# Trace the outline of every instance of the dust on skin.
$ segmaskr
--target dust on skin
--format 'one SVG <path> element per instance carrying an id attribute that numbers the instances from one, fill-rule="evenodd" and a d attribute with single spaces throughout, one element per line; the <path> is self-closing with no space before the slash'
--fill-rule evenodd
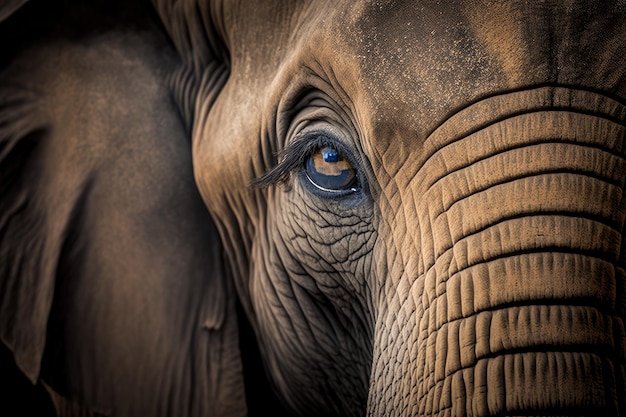
<path id="1" fill-rule="evenodd" d="M 491 56 L 495 57 L 501 66 L 509 85 L 518 85 L 525 71 L 529 71 L 527 67 L 521 65 L 519 57 L 528 56 L 529 49 L 533 47 L 522 25 L 522 21 L 515 7 L 511 2 L 490 1 L 487 8 L 468 7 L 463 10 L 463 15 L 468 21 L 480 43 Z"/>

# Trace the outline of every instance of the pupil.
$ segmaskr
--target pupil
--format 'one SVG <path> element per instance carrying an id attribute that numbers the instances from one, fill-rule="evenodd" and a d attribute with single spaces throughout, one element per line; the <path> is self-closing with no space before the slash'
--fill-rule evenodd
<path id="1" fill-rule="evenodd" d="M 329 147 L 324 147 L 321 151 L 323 157 L 323 161 L 331 163 L 338 162 L 339 158 L 339 156 L 338 152 L 334 149 Z"/>
<path id="2" fill-rule="evenodd" d="M 306 160 L 306 171 L 308 179 L 319 188 L 332 191 L 339 191 L 347 189 L 355 182 L 356 174 L 354 169 L 350 163 L 344 159 L 340 152 L 331 146 L 326 146 L 318 150 Z"/>

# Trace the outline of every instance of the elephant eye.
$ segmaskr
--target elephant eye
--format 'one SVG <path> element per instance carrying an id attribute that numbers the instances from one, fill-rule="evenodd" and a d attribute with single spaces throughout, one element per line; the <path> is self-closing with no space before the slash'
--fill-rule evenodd
<path id="1" fill-rule="evenodd" d="M 358 192 L 362 190 L 360 179 L 352 154 L 341 145 L 339 139 L 325 132 L 311 131 L 298 135 L 278 156 L 280 162 L 269 172 L 253 181 L 252 186 L 261 188 L 288 183 L 292 173 L 296 173 L 299 178 L 310 192 L 317 193 L 323 197 L 340 197 Z"/>
<path id="2" fill-rule="evenodd" d="M 316 149 L 307 159 L 305 163 L 305 170 L 307 179 L 317 188 L 328 192 L 340 192 L 348 190 L 356 191 L 356 185 L 357 179 L 356 170 L 349 161 L 347 161 L 339 151 L 331 146 L 325 146 Z"/>

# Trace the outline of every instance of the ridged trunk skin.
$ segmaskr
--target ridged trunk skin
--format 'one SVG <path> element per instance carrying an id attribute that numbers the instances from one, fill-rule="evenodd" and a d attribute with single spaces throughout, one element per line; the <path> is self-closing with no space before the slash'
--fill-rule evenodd
<path id="1" fill-rule="evenodd" d="M 412 178 L 403 185 L 414 200 L 414 211 L 407 208 L 389 224 L 390 230 L 405 230 L 409 237 L 394 245 L 397 259 L 402 259 L 403 270 L 391 266 L 385 285 L 390 286 L 379 301 L 381 309 L 377 318 L 368 410 L 370 416 L 440 415 L 445 416 L 532 415 L 626 414 L 625 368 L 626 360 L 624 321 L 626 309 L 623 237 L 625 209 L 626 146 L 625 133 L 626 108 L 616 100 L 594 92 L 554 87 L 541 87 L 486 98 L 456 113 L 430 135 L 425 146 L 433 152 L 411 172 L 400 172 L 397 178 Z"/>

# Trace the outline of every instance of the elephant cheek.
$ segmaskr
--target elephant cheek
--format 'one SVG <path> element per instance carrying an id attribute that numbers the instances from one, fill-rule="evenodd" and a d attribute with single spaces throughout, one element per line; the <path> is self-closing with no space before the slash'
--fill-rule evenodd
<path id="1" fill-rule="evenodd" d="M 419 230 L 413 253 L 403 253 L 402 259 L 419 258 L 420 267 L 401 271 L 390 277 L 377 321 L 368 407 L 368 415 L 539 415 L 547 412 L 616 415 L 626 413 L 624 325 L 625 308 L 624 187 L 626 172 L 624 119 L 626 108 L 606 97 L 588 92 L 546 87 L 493 97 L 477 103 L 452 117 L 429 137 L 427 144 L 434 150 L 426 162 L 407 174 L 414 178 L 409 187 L 415 202 L 414 218 L 390 226 L 394 230 Z M 498 120 L 488 120 L 495 112 Z"/>

